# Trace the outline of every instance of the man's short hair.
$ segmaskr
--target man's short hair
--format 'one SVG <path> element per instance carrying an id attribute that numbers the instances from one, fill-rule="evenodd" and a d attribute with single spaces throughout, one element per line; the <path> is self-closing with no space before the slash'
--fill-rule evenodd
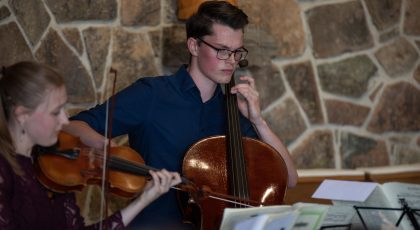
<path id="1" fill-rule="evenodd" d="M 228 26 L 234 29 L 243 29 L 248 23 L 248 17 L 242 10 L 226 1 L 206 1 L 201 4 L 196 12 L 187 20 L 186 25 L 187 38 L 193 37 L 196 38 L 200 38 L 207 35 L 211 35 L 213 33 L 212 29 L 212 25 L 216 23 Z"/>

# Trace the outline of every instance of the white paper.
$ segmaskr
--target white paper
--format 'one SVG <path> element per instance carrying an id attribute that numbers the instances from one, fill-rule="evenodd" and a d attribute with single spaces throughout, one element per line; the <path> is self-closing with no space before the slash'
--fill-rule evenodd
<path id="1" fill-rule="evenodd" d="M 324 205 L 308 203 L 296 203 L 291 206 L 285 205 L 270 206 L 250 208 L 225 208 L 220 230 L 275 230 L 284 229 L 282 230 L 297 229 L 303 230 L 310 229 L 319 229 L 328 210 L 329 205 Z"/>
<path id="2" fill-rule="evenodd" d="M 298 216 L 298 214 L 295 210 L 290 212 L 273 214 L 265 214 L 254 216 L 248 219 L 240 221 L 236 223 L 233 230 L 277 230 L 281 229 L 283 230 L 287 230 L 291 229 L 294 223 Z"/>
<path id="3" fill-rule="evenodd" d="M 224 211 L 223 217 L 220 230 L 230 230 L 234 228 L 235 224 L 259 215 L 277 213 L 285 213 L 293 211 L 292 207 L 287 205 L 278 205 L 274 206 L 257 207 L 249 208 L 226 208 Z"/>
<path id="4" fill-rule="evenodd" d="M 330 180 L 328 179 L 323 181 L 312 196 L 312 198 L 325 199 L 338 200 L 351 201 L 355 201 L 362 202 L 366 200 L 373 191 L 378 184 L 377 183 L 369 182 L 346 181 L 336 180 Z"/>
<path id="5" fill-rule="evenodd" d="M 320 229 L 321 226 L 329 208 L 329 205 L 313 204 L 297 203 L 293 206 L 299 209 L 299 215 L 293 227 L 293 230 L 309 230 Z"/>

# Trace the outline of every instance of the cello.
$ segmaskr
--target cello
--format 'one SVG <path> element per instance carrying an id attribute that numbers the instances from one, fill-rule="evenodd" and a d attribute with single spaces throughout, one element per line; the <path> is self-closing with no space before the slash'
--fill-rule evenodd
<path id="1" fill-rule="evenodd" d="M 184 157 L 182 171 L 184 176 L 188 178 L 198 187 L 204 187 L 215 193 L 222 194 L 233 198 L 224 200 L 207 198 L 195 199 L 191 195 L 187 205 L 183 210 L 192 224 L 199 229 L 220 229 L 224 208 L 236 208 L 256 206 L 277 205 L 282 204 L 284 199 L 288 182 L 288 174 L 285 162 L 278 152 L 271 146 L 259 140 L 247 137 L 242 137 L 240 128 L 239 115 L 237 104 L 237 95 L 229 93 L 231 88 L 235 85 L 234 73 L 230 82 L 225 85 L 225 93 L 227 117 L 227 130 L 226 135 L 214 136 L 200 140 L 191 146 Z M 240 67 L 246 66 L 247 62 L 243 63 L 244 60 L 239 63 Z"/>

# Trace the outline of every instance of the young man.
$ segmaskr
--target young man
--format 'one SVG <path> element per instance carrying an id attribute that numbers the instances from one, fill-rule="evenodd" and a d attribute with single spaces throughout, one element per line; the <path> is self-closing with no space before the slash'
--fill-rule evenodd
<path id="1" fill-rule="evenodd" d="M 113 116 L 113 136 L 129 134 L 129 145 L 140 153 L 148 165 L 173 171 L 181 171 L 184 156 L 190 146 L 202 138 L 217 135 L 225 135 L 226 129 L 224 98 L 220 85 L 229 82 L 239 61 L 246 57 L 247 51 L 243 45 L 244 28 L 248 22 L 247 15 L 240 9 L 224 1 L 210 1 L 202 3 L 198 11 L 187 22 L 187 46 L 191 56 L 189 65 L 183 65 L 174 75 L 156 77 L 142 78 L 116 95 L 116 104 Z M 286 162 L 289 177 L 288 184 L 292 188 L 297 182 L 297 172 L 286 148 L 269 127 L 261 115 L 258 92 L 256 91 L 254 80 L 250 77 L 244 76 L 240 79 L 245 82 L 234 86 L 230 93 L 243 95 L 238 98 L 238 105 L 241 112 L 240 122 L 243 135 L 260 139 L 275 148 Z M 183 222 L 175 191 L 171 191 L 157 200 L 145 209 L 133 222 L 133 226 L 137 224 L 143 228 L 172 227 Z M 104 104 L 75 116 L 65 130 L 80 137 L 85 144 L 98 148 L 102 148 L 106 108 Z"/>

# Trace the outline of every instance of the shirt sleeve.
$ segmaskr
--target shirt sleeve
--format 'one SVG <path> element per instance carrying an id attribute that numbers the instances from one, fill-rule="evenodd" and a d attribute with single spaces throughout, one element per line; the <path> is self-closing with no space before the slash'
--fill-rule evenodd
<path id="1" fill-rule="evenodd" d="M 256 139 L 260 139 L 254 127 L 250 121 L 241 114 L 240 115 L 240 119 L 242 135 L 248 137 Z"/>
<path id="2" fill-rule="evenodd" d="M 16 229 L 16 224 L 14 221 L 12 209 L 12 202 L 13 187 L 12 189 L 13 184 L 11 181 L 13 177 L 12 173 L 11 175 L 10 167 L 3 165 L 4 161 L 0 161 L 0 229 Z"/>
<path id="3" fill-rule="evenodd" d="M 88 110 L 82 112 L 70 118 L 72 120 L 80 120 L 86 122 L 96 131 L 104 135 L 105 131 L 107 114 L 107 108 L 112 107 L 112 137 L 113 137 L 129 133 L 132 130 L 146 121 L 150 115 L 151 110 L 155 99 L 155 94 L 149 80 L 143 78 L 137 81 L 128 87 L 124 89 L 115 95 L 114 102 L 110 99 L 102 104 L 96 106 Z"/>

